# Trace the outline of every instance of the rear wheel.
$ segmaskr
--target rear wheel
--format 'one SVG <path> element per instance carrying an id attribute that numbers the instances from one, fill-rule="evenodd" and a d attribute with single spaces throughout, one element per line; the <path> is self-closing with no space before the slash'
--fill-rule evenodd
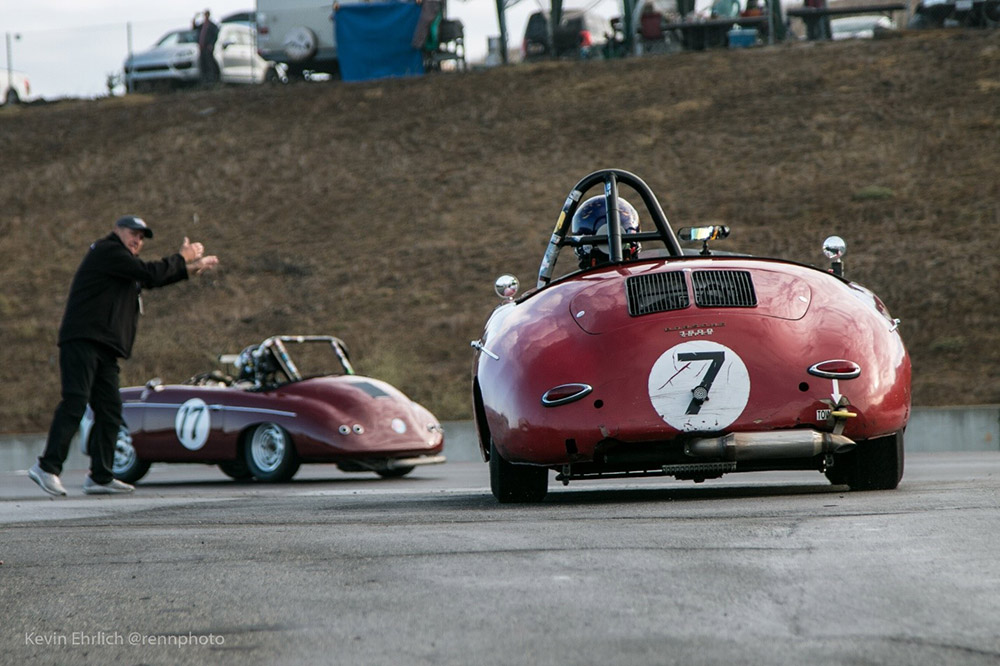
<path id="1" fill-rule="evenodd" d="M 494 496 L 500 503 L 529 503 L 542 501 L 547 493 L 548 475 L 548 468 L 529 465 L 516 465 L 508 462 L 502 458 L 491 439 L 490 446 L 490 457 L 489 461 L 491 489 Z"/>
<path id="2" fill-rule="evenodd" d="M 902 431 L 892 435 L 858 442 L 856 448 L 849 453 L 839 457 L 834 467 L 825 473 L 832 483 L 849 485 L 852 490 L 887 490 L 896 488 L 903 475 L 904 465 L 904 441 Z"/>
<path id="3" fill-rule="evenodd" d="M 245 457 L 247 466 L 253 477 L 260 481 L 269 482 L 282 482 L 290 480 L 298 469 L 300 463 L 289 435 L 281 426 L 274 423 L 265 423 L 256 427 L 250 435 L 245 448 Z"/>

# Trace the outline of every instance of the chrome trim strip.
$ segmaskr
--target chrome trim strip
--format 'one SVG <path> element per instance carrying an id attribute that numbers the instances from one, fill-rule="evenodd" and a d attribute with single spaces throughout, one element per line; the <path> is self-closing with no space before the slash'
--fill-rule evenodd
<path id="1" fill-rule="evenodd" d="M 256 413 L 281 416 L 296 417 L 298 413 L 281 410 L 223 405 L 217 403 L 208 405 L 209 409 L 216 411 L 227 411 L 249 413 Z M 139 401 L 123 402 L 123 407 L 135 407 L 140 406 L 148 408 L 171 409 L 179 409 L 182 403 L 151 403 Z"/>
<path id="2" fill-rule="evenodd" d="M 579 383 L 567 383 L 550 389 L 544 393 L 541 399 L 543 406 L 550 407 L 558 406 L 570 403 L 583 398 L 592 392 L 593 387 L 587 384 Z M 576 392 L 563 398 L 552 400 L 548 398 L 549 394 L 553 391 L 560 389 L 570 388 L 571 387 L 579 387 Z"/>

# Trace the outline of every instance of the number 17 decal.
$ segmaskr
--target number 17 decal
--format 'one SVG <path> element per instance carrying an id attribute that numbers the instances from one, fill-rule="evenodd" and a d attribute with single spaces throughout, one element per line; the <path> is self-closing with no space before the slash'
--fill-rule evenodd
<path id="1" fill-rule="evenodd" d="M 202 448 L 206 443 L 211 426 L 209 409 L 204 401 L 198 398 L 192 398 L 183 403 L 178 410 L 175 419 L 175 434 L 182 445 L 189 450 L 197 450 Z"/>
<path id="2" fill-rule="evenodd" d="M 730 425 L 742 414 L 749 398 L 750 382 L 748 371 L 742 359 L 731 349 L 714 341 L 699 340 L 683 342 L 664 352 L 653 365 L 648 380 L 649 397 L 658 414 L 670 425 L 682 431 L 709 431 L 720 430 Z"/>

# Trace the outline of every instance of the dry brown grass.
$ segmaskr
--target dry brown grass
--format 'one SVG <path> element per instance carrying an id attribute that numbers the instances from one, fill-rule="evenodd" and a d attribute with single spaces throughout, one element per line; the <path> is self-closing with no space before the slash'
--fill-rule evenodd
<path id="1" fill-rule="evenodd" d="M 134 357 L 123 364 L 123 384 L 140 383 L 155 375 L 174 382 L 211 367 L 214 357 L 276 333 L 333 333 L 346 340 L 359 371 L 387 379 L 446 419 L 469 418 L 470 347 L 495 302 L 491 281 L 502 272 L 513 272 L 530 286 L 556 215 L 569 188 L 586 173 L 609 165 L 634 171 L 651 185 L 674 224 L 724 220 L 734 231 L 725 248 L 819 263 L 819 243 L 832 232 L 849 240 L 849 275 L 877 291 L 899 318 L 914 361 L 916 405 L 1000 403 L 1000 352 L 997 344 L 1000 229 L 1000 31 L 907 33 L 902 39 L 683 54 L 613 62 L 551 63 L 412 80 L 214 91 L 0 109 L 0 332 L 5 356 L 0 375 L 0 432 L 45 430 L 58 397 L 55 337 L 70 279 L 87 246 L 125 212 L 141 214 L 157 230 L 145 253 L 151 258 L 172 252 L 187 234 L 223 259 L 220 272 L 148 295 Z"/>

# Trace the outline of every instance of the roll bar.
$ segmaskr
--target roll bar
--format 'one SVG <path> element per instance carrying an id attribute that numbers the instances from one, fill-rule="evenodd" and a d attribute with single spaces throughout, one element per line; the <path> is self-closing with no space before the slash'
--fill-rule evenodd
<path id="1" fill-rule="evenodd" d="M 537 287 L 541 288 L 549 284 L 561 247 L 597 243 L 608 243 L 610 263 L 623 263 L 621 222 L 618 207 L 618 184 L 622 183 L 632 188 L 641 198 L 656 228 L 656 232 L 644 232 L 629 235 L 629 240 L 658 240 L 663 242 L 670 256 L 683 256 L 679 242 L 659 204 L 648 185 L 637 176 L 627 171 L 615 169 L 602 169 L 587 175 L 574 186 L 563 205 L 539 269 Z M 607 201 L 608 231 L 606 236 L 567 236 L 572 218 L 580 204 L 584 193 L 594 186 L 604 182 L 604 195 Z"/>

